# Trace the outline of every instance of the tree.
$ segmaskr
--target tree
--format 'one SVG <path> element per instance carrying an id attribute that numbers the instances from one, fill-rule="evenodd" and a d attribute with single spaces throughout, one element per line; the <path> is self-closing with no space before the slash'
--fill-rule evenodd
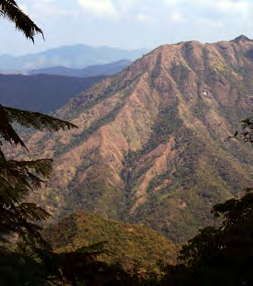
<path id="1" fill-rule="evenodd" d="M 180 258 L 183 264 L 171 267 L 163 281 L 163 285 L 229 285 L 233 286 L 246 285 L 253 285 L 253 275 L 252 271 L 253 267 L 253 196 L 252 189 L 247 189 L 245 195 L 239 199 L 232 199 L 220 204 L 214 206 L 212 212 L 214 216 L 220 218 L 220 225 L 217 227 L 209 226 L 199 231 L 201 232 L 182 247 Z"/>
<path id="2" fill-rule="evenodd" d="M 45 179 L 49 179 L 52 171 L 52 159 L 43 159 L 28 161 L 7 160 L 0 148 L 0 237 L 0 242 L 5 243 L 9 241 L 5 238 L 14 235 L 18 235 L 24 240 L 31 240 L 33 236 L 40 240 L 39 233 L 40 227 L 34 222 L 44 220 L 50 216 L 46 211 L 34 204 L 28 203 L 24 203 L 24 200 L 28 194 L 36 188 L 41 188 Z M 25 144 L 14 129 L 12 123 L 16 122 L 25 127 L 32 127 L 41 130 L 57 131 L 65 128 L 76 128 L 74 124 L 46 115 L 35 112 L 31 112 L 7 107 L 0 106 L 0 134 L 3 139 L 10 143 L 19 144 L 27 149 Z M 5 247 L 0 246 L 0 250 L 4 251 Z"/>
<path id="3" fill-rule="evenodd" d="M 6 141 L 10 143 L 18 144 L 27 149 L 23 140 L 19 136 L 15 130 L 12 125 L 13 123 L 17 123 L 22 126 L 28 128 L 33 127 L 33 128 L 41 131 L 45 130 L 50 131 L 58 131 L 61 129 L 66 129 L 77 128 L 77 126 L 67 121 L 62 120 L 46 115 L 37 112 L 33 112 L 7 107 L 0 105 L 0 136 Z"/>
<path id="4" fill-rule="evenodd" d="M 41 188 L 44 184 L 45 180 L 49 179 L 52 171 L 52 159 L 41 159 L 26 161 L 8 160 L 0 147 L 0 284 L 3 285 L 30 285 L 45 285 L 46 282 L 53 277 L 59 278 L 57 264 L 49 264 L 53 266 L 48 267 L 49 263 L 55 256 L 50 246 L 42 237 L 41 232 L 42 228 L 40 223 L 50 216 L 44 209 L 33 203 L 25 202 L 27 196 L 35 189 Z M 34 112 L 31 112 L 0 106 L 0 134 L 5 143 L 18 144 L 27 149 L 25 144 L 13 127 L 11 123 L 18 123 L 22 126 L 27 127 L 33 127 L 40 130 L 56 131 L 66 128 L 76 128 L 74 124 L 49 116 Z"/>
<path id="5" fill-rule="evenodd" d="M 33 190 L 44 186 L 45 180 L 49 179 L 52 171 L 52 159 L 40 159 L 27 161 L 7 160 L 0 146 L 0 286 L 9 285 L 15 286 L 22 285 L 76 285 L 89 283 L 100 270 L 99 266 L 94 263 L 98 254 L 103 250 L 103 243 L 81 248 L 71 253 L 62 253 L 58 254 L 53 251 L 51 247 L 43 238 L 41 234 L 42 227 L 40 223 L 51 215 L 40 207 L 33 203 L 29 203 L 25 201 L 27 197 Z M 27 128 L 32 127 L 38 130 L 57 131 L 61 129 L 66 129 L 77 128 L 77 126 L 69 122 L 36 112 L 32 112 L 3 106 L 0 103 L 0 144 L 7 143 L 21 146 L 28 150 L 24 142 L 16 131 L 12 124 L 17 123 L 22 126 Z M 27 38 L 34 42 L 34 35 L 37 33 L 43 34 L 42 30 L 26 15 L 22 12 L 15 1 L 11 0 L 4 1 L 0 0 L 0 15 L 15 23 L 17 29 L 21 30 Z"/>
<path id="6" fill-rule="evenodd" d="M 240 134 L 238 130 L 236 131 L 234 135 L 229 137 L 230 138 L 236 138 L 240 137 L 244 143 L 248 143 L 253 144 L 253 119 L 251 118 L 247 118 L 241 121 L 241 129 Z"/>
<path id="7" fill-rule="evenodd" d="M 42 159 L 26 161 L 8 160 L 0 147 L 0 285 L 45 285 L 45 279 L 49 279 L 53 274 L 52 269 L 57 270 L 56 267 L 51 267 L 49 272 L 45 262 L 51 261 L 53 254 L 51 248 L 42 237 L 41 232 L 41 226 L 39 223 L 51 216 L 42 208 L 33 203 L 25 202 L 26 198 L 34 189 L 42 187 L 45 179 L 49 179 L 52 171 L 52 159 Z M 27 149 L 27 147 L 14 128 L 12 123 L 17 123 L 24 127 L 32 127 L 39 130 L 56 131 L 67 128 L 77 128 L 72 123 L 39 113 L 16 109 L 0 105 L 0 132 L 1 144 L 8 143 L 21 146 Z M 21 30 L 27 38 L 34 42 L 34 35 L 37 33 L 43 34 L 42 30 L 26 15 L 22 12 L 15 1 L 11 0 L 0 0 L 0 15 L 15 23 L 17 29 Z"/>
<path id="8" fill-rule="evenodd" d="M 252 118 L 248 118 L 244 120 L 242 120 L 242 132 L 241 134 L 244 142 L 253 144 L 253 120 Z"/>
<path id="9" fill-rule="evenodd" d="M 26 37 L 27 38 L 34 42 L 34 38 L 35 34 L 39 33 L 40 34 L 44 37 L 42 30 L 22 11 L 14 0 L 0 0 L 0 16 L 5 18 L 10 21 L 14 23 L 17 29 L 23 32 Z"/>

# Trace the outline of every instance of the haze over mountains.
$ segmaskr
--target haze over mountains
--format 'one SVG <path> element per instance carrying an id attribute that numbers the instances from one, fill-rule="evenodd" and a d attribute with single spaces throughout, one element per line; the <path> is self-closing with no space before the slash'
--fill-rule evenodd
<path id="1" fill-rule="evenodd" d="M 156 230 L 177 242 L 184 242 L 195 234 L 200 227 L 210 223 L 210 209 L 214 204 L 238 195 L 242 188 L 252 186 L 252 151 L 239 141 L 227 138 L 238 128 L 239 121 L 252 114 L 253 90 L 253 42 L 243 35 L 230 42 L 220 42 L 212 44 L 203 44 L 193 41 L 161 46 L 136 61 L 118 74 L 108 77 L 74 98 L 54 114 L 58 117 L 72 121 L 79 126 L 78 130 L 56 134 L 46 134 L 38 132 L 31 136 L 28 144 L 31 155 L 54 158 L 54 175 L 46 191 L 32 194 L 31 199 L 40 203 L 56 216 L 60 217 L 79 209 L 99 214 L 106 217 L 128 222 L 140 223 Z"/>
<path id="2" fill-rule="evenodd" d="M 19 56 L 13 56 L 5 54 L 0 56 L 0 70 L 4 71 L 6 70 L 10 70 L 14 71 L 18 70 L 37 69 L 53 67 L 57 66 L 61 66 L 78 69 L 88 67 L 88 66 L 115 62 L 123 59 L 126 60 L 132 61 L 136 59 L 146 53 L 147 53 L 147 49 L 133 50 L 126 50 L 118 48 L 109 47 L 105 46 L 99 47 L 94 47 L 82 44 L 78 44 L 71 46 L 64 46 L 52 49 L 42 52 L 35 54 L 30 54 Z"/>
<path id="3" fill-rule="evenodd" d="M 110 75 L 114 74 L 121 71 L 132 62 L 128 60 L 119 60 L 119 61 L 106 64 L 104 64 L 89 66 L 85 68 L 81 69 L 77 69 L 69 68 L 61 66 L 48 68 L 41 69 L 29 70 L 25 74 L 32 75 L 40 74 L 57 75 L 71 76 L 78 77 L 89 77 L 93 76 Z"/>
<path id="4" fill-rule="evenodd" d="M 22 70 L 0 70 L 0 74 L 11 75 L 11 74 L 34 75 L 42 74 L 55 75 L 69 76 L 78 77 L 86 77 L 106 75 L 110 75 L 118 72 L 122 70 L 132 62 L 128 60 L 120 60 L 115 62 L 104 64 L 89 66 L 85 68 L 81 69 L 67 68 L 69 67 L 59 66 L 51 67 L 47 68 Z"/>
<path id="5" fill-rule="evenodd" d="M 4 75 L 0 74 L 0 101 L 2 105 L 26 110 L 39 112 L 48 114 L 56 110 L 64 105 L 77 94 L 88 88 L 105 77 L 106 76 L 99 76 L 83 78 L 75 77 L 69 77 L 54 75 L 47 75 L 45 74 L 29 76 L 19 75 Z"/>
<path id="6" fill-rule="evenodd" d="M 0 96 L 1 103 L 6 106 L 33 111 L 45 113 L 50 113 L 61 107 L 69 101 L 73 97 L 79 93 L 90 87 L 95 83 L 99 81 L 107 75 L 111 75 L 120 71 L 130 64 L 130 61 L 124 60 L 119 61 L 107 64 L 91 66 L 83 69 L 74 69 L 63 67 L 57 67 L 34 70 L 22 71 L 13 72 L 13 71 L 6 72 L 7 74 L 0 74 L 0 85 L 1 89 Z"/>

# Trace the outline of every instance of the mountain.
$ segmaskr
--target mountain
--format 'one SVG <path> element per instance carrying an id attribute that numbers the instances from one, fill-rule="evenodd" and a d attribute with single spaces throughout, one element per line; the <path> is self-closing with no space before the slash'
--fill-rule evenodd
<path id="1" fill-rule="evenodd" d="M 64 105 L 73 97 L 77 94 L 90 87 L 97 82 L 103 79 L 105 76 L 99 76 L 84 78 L 71 77 L 51 75 L 36 75 L 32 76 L 16 75 L 4 75 L 0 74 L 0 101 L 2 105 L 16 108 L 45 113 L 50 113 L 58 109 Z"/>
<path id="2" fill-rule="evenodd" d="M 85 68 L 81 69 L 68 68 L 68 67 L 61 66 L 57 66 L 46 68 L 26 70 L 0 70 L 0 74 L 11 75 L 15 74 L 30 75 L 46 74 L 51 75 L 58 75 L 76 77 L 88 77 L 106 75 L 111 75 L 113 74 L 121 71 L 132 62 L 128 60 L 121 60 L 114 62 L 105 64 L 89 66 Z"/>
<path id="3" fill-rule="evenodd" d="M 56 217 L 81 209 L 109 218 L 125 222 L 138 223 L 158 231 L 174 241 L 183 242 L 195 235 L 198 229 L 210 223 L 212 218 L 209 213 L 213 205 L 232 197 L 240 195 L 243 188 L 252 186 L 253 158 L 252 148 L 229 136 L 239 128 L 241 120 L 252 115 L 253 91 L 253 41 L 241 37 L 232 41 L 203 44 L 193 41 L 161 46 L 134 62 L 120 73 L 106 78 L 78 96 L 56 112 L 55 116 L 69 120 L 78 125 L 80 129 L 54 134 L 37 132 L 28 141 L 31 156 L 48 157 L 54 158 L 54 173 L 47 189 L 33 194 L 31 198 L 47 208 Z"/>
<path id="4" fill-rule="evenodd" d="M 116 62 L 105 64 L 91 66 L 81 69 L 74 69 L 61 66 L 48 68 L 31 70 L 30 70 L 25 73 L 29 75 L 42 74 L 61 75 L 65 76 L 86 77 L 91 77 L 105 75 L 111 75 L 121 71 L 131 63 L 130 61 L 126 60 L 121 60 Z"/>
<path id="5" fill-rule="evenodd" d="M 13 57 L 15 56 L 3 55 L 0 56 L 0 70 L 19 70 L 36 69 L 52 67 L 57 66 L 62 66 L 70 68 L 82 68 L 87 67 L 92 65 L 103 64 L 118 61 L 124 59 L 131 61 L 136 59 L 146 53 L 147 53 L 147 49 L 132 50 L 128 50 L 117 48 L 103 46 L 101 47 L 94 47 L 82 44 L 79 44 L 71 46 L 64 46 L 52 49 L 38 53 L 34 54 L 30 54 L 19 56 Z"/>
<path id="6" fill-rule="evenodd" d="M 90 245 L 101 242 L 106 241 L 105 248 L 110 253 L 101 256 L 100 259 L 105 260 L 108 262 L 119 262 L 126 267 L 130 267 L 134 260 L 141 260 L 143 265 L 147 267 L 155 264 L 160 258 L 170 263 L 175 263 L 177 255 L 178 247 L 166 238 L 152 230 L 146 228 L 140 225 L 134 224 L 127 224 L 111 220 L 105 219 L 99 216 L 82 211 L 79 211 L 61 220 L 57 223 L 45 229 L 43 234 L 57 251 L 72 251 L 77 248 Z"/>

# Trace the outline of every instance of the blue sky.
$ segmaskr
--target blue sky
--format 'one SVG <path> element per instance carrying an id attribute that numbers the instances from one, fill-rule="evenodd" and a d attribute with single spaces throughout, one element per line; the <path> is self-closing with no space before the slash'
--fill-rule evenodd
<path id="1" fill-rule="evenodd" d="M 243 33 L 253 39 L 253 21 L 252 17 L 253 7 L 253 0 L 16 0 L 20 6 L 44 31 L 46 42 L 42 40 L 40 36 L 36 36 L 35 45 L 25 39 L 21 33 L 16 31 L 12 24 L 3 19 L 0 20 L 1 30 L 0 54 L 6 53 L 11 54 L 21 54 L 32 53 L 63 45 L 70 45 L 78 43 L 83 43 L 94 46 L 99 46 L 103 45 L 133 49 L 145 47 L 154 48 L 162 44 L 173 43 L 194 39 L 203 42 L 213 42 L 221 40 L 230 40 Z"/>

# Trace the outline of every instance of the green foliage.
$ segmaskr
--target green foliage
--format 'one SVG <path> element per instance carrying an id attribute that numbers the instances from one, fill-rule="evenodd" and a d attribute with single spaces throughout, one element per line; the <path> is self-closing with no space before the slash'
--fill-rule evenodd
<path id="1" fill-rule="evenodd" d="M 19 136 L 14 129 L 11 124 L 16 123 L 24 127 L 32 127 L 39 130 L 57 131 L 61 129 L 68 128 L 68 129 L 73 128 L 77 128 L 77 126 L 69 122 L 55 118 L 51 116 L 45 115 L 37 112 L 33 112 L 22 110 L 6 107 L 0 105 L 0 135 L 7 141 L 11 143 L 19 144 L 26 148 L 26 147 L 23 141 Z"/>
<path id="2" fill-rule="evenodd" d="M 156 60 L 155 66 L 151 73 L 151 79 L 152 85 L 154 88 L 155 84 L 154 82 L 156 78 L 158 78 L 162 68 L 162 53 L 159 53 Z"/>
<path id="3" fill-rule="evenodd" d="M 44 179 L 49 179 L 52 171 L 52 159 L 44 159 L 25 161 L 8 160 L 0 148 L 0 277 L 0 281 L 1 285 L 40 285 L 47 285 L 47 278 L 53 273 L 47 273 L 43 260 L 41 256 L 44 252 L 52 254 L 50 247 L 42 237 L 40 223 L 50 217 L 50 214 L 34 203 L 25 202 L 28 195 L 35 189 L 41 188 L 45 183 Z M 10 123 L 17 122 L 23 126 L 41 129 L 55 130 L 64 129 L 64 127 L 71 128 L 76 126 L 68 122 L 53 118 L 42 114 L 9 108 L 1 106 L 0 115 L 2 119 L 0 128 L 3 139 L 10 143 L 21 144 L 24 148 L 25 145 Z"/>
<path id="4" fill-rule="evenodd" d="M 244 142 L 248 142 L 252 144 L 253 144 L 253 120 L 252 118 L 248 118 L 244 120 L 242 120 L 242 130 L 243 130 L 241 134 L 242 137 Z M 235 138 L 236 136 L 238 134 L 235 134 Z"/>
<path id="5" fill-rule="evenodd" d="M 214 206 L 212 212 L 215 217 L 220 217 L 220 224 L 216 227 L 210 226 L 200 230 L 199 234 L 189 241 L 188 244 L 182 247 L 180 259 L 185 264 L 172 267 L 172 271 L 168 272 L 164 279 L 169 285 L 252 285 L 253 279 L 252 271 L 253 229 L 253 194 L 251 189 L 247 189 L 245 195 L 239 199 L 232 199 L 220 204 Z"/>
<path id="6" fill-rule="evenodd" d="M 8 241 L 6 237 L 18 235 L 24 240 L 30 241 L 36 239 L 42 240 L 39 230 L 42 229 L 35 222 L 44 220 L 50 216 L 46 211 L 32 203 L 25 203 L 24 201 L 29 193 L 36 188 L 41 188 L 45 182 L 43 178 L 48 179 L 52 171 L 52 159 L 44 159 L 29 161 L 6 160 L 4 154 L 0 149 L 0 201 L 1 213 L 0 234 L 2 243 Z M 58 130 L 65 127 L 72 128 L 76 126 L 68 122 L 45 115 L 39 113 L 31 112 L 0 106 L 0 114 L 1 118 L 0 133 L 5 140 L 10 143 L 20 144 L 24 147 L 26 146 L 14 129 L 11 124 L 17 122 L 23 126 L 28 127 L 32 126 L 37 129 Z"/>
<path id="7" fill-rule="evenodd" d="M 190 72 L 188 67 L 181 63 L 177 64 L 175 62 L 169 70 L 169 74 L 170 73 L 182 92 L 185 92 L 184 86 L 186 81 L 189 80 Z"/>
<path id="8" fill-rule="evenodd" d="M 29 194 L 35 189 L 41 188 L 45 182 L 43 179 L 48 179 L 52 171 L 52 159 L 44 159 L 29 161 L 24 161 L 8 160 L 0 148 L 0 285 L 48 285 L 48 278 L 53 274 L 49 271 L 46 272 L 45 259 L 53 255 L 50 247 L 42 237 L 40 232 L 42 228 L 39 224 L 50 216 L 50 214 L 34 203 L 25 202 Z M 0 105 L 0 136 L 5 142 L 18 144 L 26 148 L 25 144 L 12 126 L 13 123 L 17 123 L 24 127 L 32 127 L 39 130 L 57 131 L 66 128 L 77 128 L 74 124 L 49 116 L 35 112 L 31 112 L 7 107 Z M 33 41 L 35 33 L 41 33 L 43 36 L 42 30 L 35 25 L 20 9 L 14 0 L 0 1 L 0 16 L 5 17 L 15 23 L 17 29 L 21 30 L 25 36 Z"/>
<path id="9" fill-rule="evenodd" d="M 90 214 L 83 211 L 80 211 L 65 218 L 56 224 L 51 226 L 44 230 L 44 236 L 52 245 L 56 249 L 60 252 L 65 251 L 71 251 L 76 249 L 77 247 L 90 245 L 102 241 L 108 241 L 104 249 L 108 251 L 100 256 L 103 261 L 113 263 L 120 262 L 125 268 L 129 268 L 134 259 L 139 259 L 144 267 L 152 266 L 157 260 L 162 259 L 173 263 L 177 249 L 177 245 L 172 244 L 169 240 L 155 232 L 139 225 L 131 224 L 126 224 L 115 221 L 104 219 L 96 215 Z"/>

